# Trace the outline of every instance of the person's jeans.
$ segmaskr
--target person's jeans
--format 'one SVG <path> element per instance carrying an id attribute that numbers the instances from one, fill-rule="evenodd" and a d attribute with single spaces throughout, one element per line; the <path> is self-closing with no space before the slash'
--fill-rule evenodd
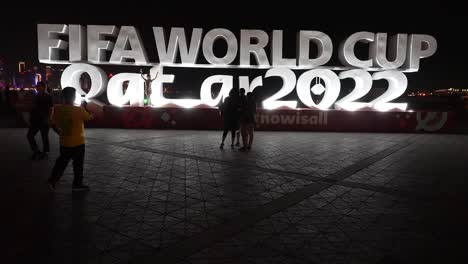
<path id="1" fill-rule="evenodd" d="M 73 170 L 74 174 L 73 185 L 76 186 L 82 185 L 83 181 L 83 168 L 85 149 L 85 144 L 79 146 L 73 147 L 68 147 L 60 146 L 60 155 L 57 159 L 52 171 L 52 174 L 48 181 L 54 185 L 62 176 L 71 158 L 73 161 Z"/>
<path id="2" fill-rule="evenodd" d="M 28 130 L 27 134 L 27 138 L 29 142 L 31 148 L 34 153 L 39 152 L 39 149 L 35 139 L 35 135 L 40 131 L 42 140 L 43 152 L 49 152 L 50 148 L 49 143 L 49 139 L 48 135 L 49 131 L 49 126 L 47 122 L 34 122 L 36 123 L 31 123 L 31 125 Z"/>

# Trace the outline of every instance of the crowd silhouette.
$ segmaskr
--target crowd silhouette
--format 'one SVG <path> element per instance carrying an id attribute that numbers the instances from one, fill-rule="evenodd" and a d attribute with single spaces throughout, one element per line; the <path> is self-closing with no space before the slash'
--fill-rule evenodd
<path id="1" fill-rule="evenodd" d="M 239 148 L 239 151 L 249 151 L 252 146 L 254 135 L 256 108 L 255 96 L 250 92 L 245 95 L 245 89 L 241 88 L 242 89 L 233 88 L 230 92 L 228 97 L 226 97 L 219 107 L 220 113 L 223 119 L 223 129 L 222 140 L 220 146 L 223 150 L 225 140 L 229 132 L 231 132 L 231 149 L 239 145 L 240 136 L 242 136 L 242 147 Z M 237 143 L 235 143 L 236 137 L 237 139 Z"/>

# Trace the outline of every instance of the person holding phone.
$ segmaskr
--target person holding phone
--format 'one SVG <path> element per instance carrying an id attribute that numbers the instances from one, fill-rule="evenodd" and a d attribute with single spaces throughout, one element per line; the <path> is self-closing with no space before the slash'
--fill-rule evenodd
<path id="1" fill-rule="evenodd" d="M 86 101 L 82 101 L 82 106 L 75 106 L 74 104 L 76 91 L 73 87 L 67 87 L 62 90 L 62 93 L 65 104 L 56 106 L 50 123 L 59 134 L 60 140 L 60 155 L 57 159 L 48 182 L 49 189 L 54 192 L 56 184 L 62 176 L 70 160 L 73 160 L 73 168 L 74 176 L 72 190 L 77 191 L 87 190 L 90 188 L 83 184 L 83 172 L 85 149 L 84 123 L 92 119 L 93 117 L 87 109 L 87 105 Z"/>

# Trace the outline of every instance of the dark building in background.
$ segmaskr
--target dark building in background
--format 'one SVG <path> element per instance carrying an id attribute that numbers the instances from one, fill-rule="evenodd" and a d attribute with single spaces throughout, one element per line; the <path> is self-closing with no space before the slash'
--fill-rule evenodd
<path id="1" fill-rule="evenodd" d="M 51 90 L 56 90 L 61 88 L 60 83 L 61 75 L 63 71 L 63 67 L 57 67 L 54 65 L 46 65 L 37 63 L 37 65 L 31 62 L 27 61 L 17 61 L 17 68 L 12 72 L 7 72 L 2 75 L 2 72 L 0 72 L 0 84 L 2 81 L 2 76 L 4 75 L 3 79 L 9 80 L 10 86 L 13 88 L 25 89 L 34 88 L 38 82 L 45 82 Z"/>
<path id="2" fill-rule="evenodd" d="M 61 68 L 59 68 L 54 65 L 49 65 L 45 66 L 45 81 L 48 85 L 49 88 L 53 90 L 61 89 L 61 84 L 60 79 L 61 81 L 61 75 L 63 71 L 63 69 Z"/>
<path id="3" fill-rule="evenodd" d="M 15 88 L 25 89 L 26 88 L 30 88 L 34 87 L 37 83 L 37 80 L 40 79 L 42 80 L 42 77 L 39 72 L 39 68 L 38 68 L 34 66 L 30 68 L 31 64 L 33 63 L 28 63 L 25 61 L 19 61 L 17 65 L 17 71 L 14 72 L 12 78 L 12 87 Z"/>

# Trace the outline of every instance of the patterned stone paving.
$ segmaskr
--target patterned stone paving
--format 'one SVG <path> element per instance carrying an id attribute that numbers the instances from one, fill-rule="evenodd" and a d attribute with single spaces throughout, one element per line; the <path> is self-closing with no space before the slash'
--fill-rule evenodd
<path id="1" fill-rule="evenodd" d="M 433 243 L 435 238 L 426 232 L 419 224 L 420 219 L 412 210 L 410 201 L 370 191 L 339 186 L 333 186 L 314 195 L 300 203 L 257 223 L 251 228 L 243 231 L 229 240 L 218 243 L 193 255 L 181 263 L 211 263 L 206 260 L 216 263 L 355 263 L 378 263 L 387 257 L 396 263 L 409 263 L 407 250 L 414 254 L 420 248 L 410 242 L 424 241 L 426 244 Z"/>
<path id="2" fill-rule="evenodd" d="M 218 148 L 220 133 L 215 131 L 172 131 L 87 129 L 85 177 L 91 188 L 90 193 L 71 194 L 72 169 L 68 168 L 54 195 L 48 193 L 44 182 L 48 175 L 56 155 L 57 144 L 55 135 L 51 136 L 53 152 L 47 161 L 29 162 L 29 152 L 24 137 L 26 131 L 21 129 L 2 129 L 0 133 L 2 139 L 1 168 L 5 181 L 2 191 L 10 198 L 6 210 L 12 212 L 6 236 L 10 242 L 7 248 L 7 262 L 16 263 L 34 260 L 46 263 L 331 263 L 406 263 L 444 261 L 449 255 L 459 260 L 465 257 L 459 246 L 466 236 L 466 179 L 468 140 L 464 135 L 361 134 L 343 133 L 257 132 L 253 151 L 243 154 L 226 146 L 223 151 Z"/>
<path id="3" fill-rule="evenodd" d="M 218 133 L 204 132 L 197 131 L 193 134 L 180 137 L 164 138 L 159 138 L 148 140 L 131 141 L 131 145 L 148 148 L 166 150 L 213 159 L 259 166 L 263 168 L 274 169 L 289 172 L 294 172 L 307 175 L 321 176 L 325 177 L 338 170 L 385 149 L 398 142 L 412 137 L 412 135 L 404 135 L 362 134 L 362 140 L 357 140 L 352 136 L 340 133 L 316 133 L 312 139 L 310 133 L 302 132 L 282 132 L 280 137 L 277 133 L 265 133 L 255 139 L 256 150 L 247 156 L 238 153 L 229 151 L 229 146 L 225 147 L 225 151 L 221 154 L 216 150 L 217 144 L 220 140 Z M 298 154 L 298 145 L 302 151 Z M 205 140 L 200 140 L 201 135 Z"/>

